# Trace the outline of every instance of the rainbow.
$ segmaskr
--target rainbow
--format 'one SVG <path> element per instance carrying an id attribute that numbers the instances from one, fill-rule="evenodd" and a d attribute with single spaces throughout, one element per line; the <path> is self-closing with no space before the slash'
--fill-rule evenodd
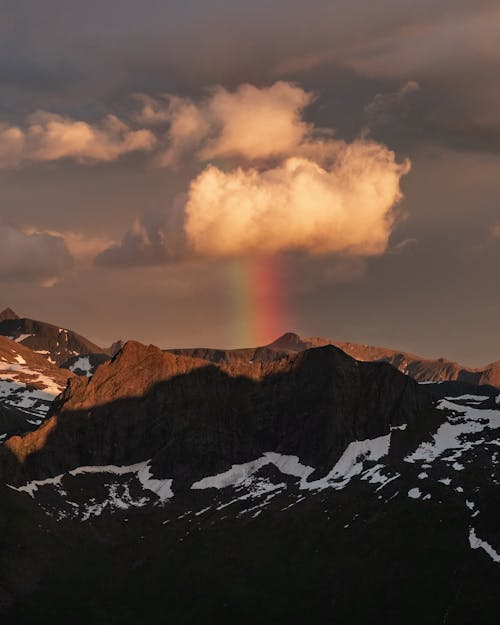
<path id="1" fill-rule="evenodd" d="M 282 259 L 279 255 L 255 258 L 247 258 L 230 261 L 228 265 L 229 283 L 229 300 L 228 304 L 229 318 L 229 343 L 235 346 L 242 347 L 265 345 L 279 336 L 284 330 L 285 321 L 283 311 L 284 303 L 285 282 L 283 272 Z"/>

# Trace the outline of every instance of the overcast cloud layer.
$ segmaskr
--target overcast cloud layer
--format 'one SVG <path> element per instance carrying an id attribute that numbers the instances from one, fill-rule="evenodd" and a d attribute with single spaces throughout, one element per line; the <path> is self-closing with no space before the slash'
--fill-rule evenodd
<path id="1" fill-rule="evenodd" d="M 277 0 L 271 3 L 198 0 L 190 3 L 128 0 L 19 2 L 1 1 L 0 40 L 0 288 L 5 303 L 25 314 L 72 326 L 102 343 L 129 336 L 163 345 L 232 345 L 229 272 L 231 265 L 262 254 L 280 254 L 286 303 L 282 329 L 392 346 L 479 363 L 499 358 L 497 266 L 500 260 L 498 173 L 500 164 L 498 2 L 461 0 L 324 1 Z"/>

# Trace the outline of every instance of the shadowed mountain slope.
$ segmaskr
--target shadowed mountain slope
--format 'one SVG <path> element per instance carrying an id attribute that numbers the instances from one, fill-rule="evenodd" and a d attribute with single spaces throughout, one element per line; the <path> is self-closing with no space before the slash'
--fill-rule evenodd
<path id="1" fill-rule="evenodd" d="M 303 463 L 316 467 L 317 475 L 327 472 L 336 462 L 349 443 L 388 435 L 393 427 L 404 425 L 408 448 L 439 423 L 430 396 L 412 380 L 385 363 L 359 363 L 333 346 L 309 350 L 267 363 L 238 362 L 216 366 L 203 360 L 165 353 L 155 347 L 129 342 L 112 360 L 100 366 L 92 378 L 73 377 L 54 407 L 54 415 L 36 432 L 7 440 L 0 452 L 14 456 L 20 464 L 13 463 L 16 480 L 42 478 L 86 465 L 129 465 L 148 459 L 156 476 L 173 479 L 174 488 L 182 488 L 207 475 L 228 469 L 234 463 L 247 462 L 269 451 L 298 456 Z"/>
<path id="2" fill-rule="evenodd" d="M 282 625 L 361 625 L 390 622 L 412 625 L 493 625 L 497 619 L 500 549 L 497 454 L 500 417 L 497 389 L 460 382 L 421 386 L 386 362 L 358 362 L 334 346 L 289 351 L 271 360 L 210 362 L 130 342 L 109 361 L 100 366 L 92 378 L 73 377 L 53 407 L 50 418 L 33 432 L 8 438 L 0 448 L 0 611 L 9 625 L 105 624 L 248 625 L 259 623 Z"/>

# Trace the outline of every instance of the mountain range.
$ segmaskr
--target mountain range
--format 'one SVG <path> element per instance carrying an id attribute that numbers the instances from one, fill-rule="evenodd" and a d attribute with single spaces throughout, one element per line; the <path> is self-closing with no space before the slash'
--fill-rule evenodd
<path id="1" fill-rule="evenodd" d="M 257 347 L 238 349 L 192 348 L 180 349 L 165 349 L 173 353 L 200 358 L 216 363 L 223 362 L 233 362 L 238 360 L 258 362 L 278 359 L 286 355 L 325 345 L 333 345 L 360 361 L 382 361 L 387 362 L 419 382 L 439 382 L 455 380 L 477 385 L 485 384 L 500 387 L 500 361 L 496 361 L 483 367 L 473 368 L 444 358 L 434 359 L 426 358 L 407 352 L 387 348 L 354 343 L 316 337 L 303 338 L 293 332 L 287 332 L 268 345 Z M 79 375 L 91 375 L 98 366 L 116 354 L 124 345 L 123 340 L 118 340 L 108 347 L 101 347 L 74 331 L 44 322 L 26 318 L 20 318 L 11 308 L 7 308 L 0 313 L 0 334 L 17 342 L 44 356 L 54 364 L 72 371 Z"/>
<path id="2" fill-rule="evenodd" d="M 446 361 L 426 361 L 402 352 L 286 334 L 268 346 L 235 350 L 196 349 L 168 350 L 131 341 L 104 350 L 71 331 L 16 316 L 9 308 L 0 315 L 0 346 L 0 503 L 0 612 L 8 625 L 174 623 L 178 625 L 230 624 L 325 625 L 373 623 L 445 624 L 497 623 L 500 574 L 499 477 L 500 390 L 493 365 L 477 372 Z M 60 367 L 76 357 L 74 371 Z M 94 353 L 102 358 L 98 367 L 91 364 Z"/>

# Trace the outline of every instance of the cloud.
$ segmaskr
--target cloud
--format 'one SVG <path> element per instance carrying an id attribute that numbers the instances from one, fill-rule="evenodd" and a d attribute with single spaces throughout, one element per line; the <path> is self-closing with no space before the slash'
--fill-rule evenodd
<path id="1" fill-rule="evenodd" d="M 200 157 L 205 160 L 221 157 L 241 157 L 248 160 L 269 158 L 275 156 L 287 155 L 294 151 L 309 131 L 309 126 L 301 118 L 302 111 L 312 101 L 313 96 L 297 86 L 280 80 L 270 87 L 261 89 L 249 84 L 241 85 L 233 94 L 222 88 L 215 89 L 207 105 L 217 128 L 217 135 L 207 143 L 200 152 Z"/>
<path id="2" fill-rule="evenodd" d="M 108 115 L 98 124 L 91 124 L 44 111 L 38 111 L 28 117 L 24 126 L 0 125 L 0 168 L 15 167 L 26 161 L 57 161 L 63 159 L 73 159 L 81 163 L 104 162 L 114 161 L 122 155 L 138 151 L 151 151 L 157 142 L 154 134 L 148 129 L 133 130 L 126 124 L 114 115 Z"/>
<path id="3" fill-rule="evenodd" d="M 396 122 L 408 114 L 408 97 L 419 91 L 420 85 L 415 81 L 409 81 L 404 84 L 395 92 L 383 93 L 376 94 L 372 100 L 365 108 L 365 113 L 367 117 L 369 126 L 375 126 L 384 125 Z"/>
<path id="4" fill-rule="evenodd" d="M 144 216 L 135 220 L 131 228 L 124 236 L 121 241 L 105 247 L 95 258 L 95 264 L 103 266 L 111 266 L 124 268 L 138 266 L 151 266 L 162 265 L 180 260 L 187 256 L 187 249 L 185 236 L 183 230 L 185 195 L 181 193 L 176 199 L 168 212 L 159 216 Z"/>
<path id="5" fill-rule="evenodd" d="M 155 100 L 144 99 L 140 119 L 156 125 L 170 118 L 170 144 L 163 157 L 173 163 L 175 153 L 191 149 L 201 161 L 212 160 L 190 183 L 187 196 L 160 219 L 139 219 L 119 243 L 103 251 L 95 260 L 99 264 L 122 266 L 163 264 L 190 257 L 224 258 L 298 251 L 314 255 L 324 254 L 363 257 L 384 254 L 397 216 L 394 207 L 401 198 L 400 179 L 409 169 L 409 162 L 398 163 L 393 152 L 375 141 L 359 139 L 349 143 L 335 138 L 333 129 L 317 128 L 303 120 L 303 109 L 313 101 L 313 95 L 294 84 L 279 82 L 263 89 L 245 83 L 232 92 L 220 87 L 214 88 L 208 97 L 199 104 L 171 96 L 163 96 L 164 108 Z"/>
<path id="6" fill-rule="evenodd" d="M 186 234 L 196 253 L 201 255 L 230 257 L 252 254 L 269 254 L 290 250 L 304 251 L 314 254 L 340 254 L 356 256 L 381 255 L 386 249 L 395 218 L 393 207 L 401 197 L 399 183 L 401 176 L 409 170 L 409 163 L 397 164 L 393 153 L 376 143 L 359 140 L 351 144 L 338 143 L 338 160 L 332 167 L 325 169 L 313 161 L 298 157 L 289 158 L 277 167 L 263 171 L 239 168 L 227 173 L 213 166 L 207 167 L 191 184 L 186 210 Z"/>
<path id="7" fill-rule="evenodd" d="M 23 228 L 23 234 L 39 236 L 45 235 L 57 239 L 62 239 L 67 250 L 76 265 L 81 266 L 90 265 L 95 257 L 102 252 L 115 244 L 114 240 L 107 236 L 101 235 L 90 235 L 86 233 L 73 231 L 61 231 L 50 229 L 48 230 L 36 228 Z"/>
<path id="8" fill-rule="evenodd" d="M 160 165 L 173 166 L 188 151 L 195 151 L 199 160 L 206 161 L 218 158 L 239 158 L 247 161 L 287 155 L 297 149 L 310 130 L 310 126 L 301 118 L 302 110 L 313 101 L 313 95 L 294 84 L 279 81 L 268 87 L 259 88 L 249 84 L 242 84 L 232 92 L 220 86 L 213 88 L 207 97 L 197 103 L 189 99 L 167 94 L 155 99 L 144 94 L 136 96 L 143 105 L 136 118 L 139 123 L 151 125 L 169 125 L 166 137 L 168 145 L 159 159 Z"/>
<path id="9" fill-rule="evenodd" d="M 0 223 L 0 280 L 10 280 L 15 279 L 20 280 L 37 281 L 44 286 L 53 286 L 64 272 L 73 265 L 73 260 L 62 237 L 44 233 L 30 234 L 4 223 Z"/>

